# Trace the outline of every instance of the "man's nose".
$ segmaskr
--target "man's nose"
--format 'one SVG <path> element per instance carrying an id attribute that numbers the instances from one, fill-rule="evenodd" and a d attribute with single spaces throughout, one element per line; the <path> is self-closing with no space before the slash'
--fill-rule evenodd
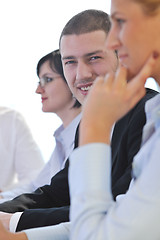
<path id="1" fill-rule="evenodd" d="M 79 61 L 77 65 L 76 76 L 76 80 L 79 80 L 88 79 L 92 77 L 92 69 L 90 65 L 85 62 L 81 61 Z"/>

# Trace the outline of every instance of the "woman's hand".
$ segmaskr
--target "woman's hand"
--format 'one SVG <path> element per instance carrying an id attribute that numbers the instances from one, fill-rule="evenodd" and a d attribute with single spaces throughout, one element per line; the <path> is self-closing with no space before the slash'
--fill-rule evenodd
<path id="1" fill-rule="evenodd" d="M 82 145 L 93 142 L 101 142 L 109 144 L 110 142 L 110 136 L 113 124 L 122 117 L 137 104 L 140 99 L 145 95 L 145 89 L 144 85 L 147 79 L 150 75 L 157 59 L 154 55 L 150 57 L 141 70 L 133 79 L 127 82 L 127 69 L 120 65 L 115 75 L 108 74 L 104 77 L 98 77 L 95 82 L 87 97 L 83 106 L 83 112 L 82 119 L 80 127 L 80 145 Z"/>

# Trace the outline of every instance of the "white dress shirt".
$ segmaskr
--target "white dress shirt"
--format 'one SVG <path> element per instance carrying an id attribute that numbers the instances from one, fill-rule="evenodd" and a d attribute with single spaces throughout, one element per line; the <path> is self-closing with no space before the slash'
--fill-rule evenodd
<path id="1" fill-rule="evenodd" d="M 108 240 L 143 240 L 160 240 L 160 234 L 159 222 L 160 218 L 160 132 L 160 96 L 158 95 L 147 102 L 146 111 L 147 109 L 147 122 L 143 132 L 143 140 L 141 149 L 134 159 L 133 166 L 133 175 L 134 179 L 127 193 L 116 202 L 112 199 L 110 178 L 111 152 L 110 148 L 107 144 L 96 143 L 85 145 L 74 150 L 70 157 L 69 178 L 71 201 L 71 223 L 64 223 L 51 227 L 26 230 L 25 231 L 29 240 L 40 240 L 45 239 L 50 240 L 54 239 L 59 240 Z"/>
<path id="2" fill-rule="evenodd" d="M 81 118 L 81 114 L 78 115 L 78 116 L 74 118 L 70 124 L 65 128 L 64 128 L 62 124 L 55 132 L 54 135 L 56 141 L 56 145 L 54 150 L 49 161 L 46 164 L 36 179 L 29 184 L 20 189 L 20 188 L 16 190 L 16 194 L 19 190 L 19 194 L 24 192 L 24 188 L 26 193 L 27 192 L 31 192 L 42 186 L 46 184 L 50 184 L 51 178 L 59 171 L 63 168 L 64 168 L 66 161 L 70 155 L 73 150 L 74 146 L 74 142 L 75 138 L 76 130 Z M 22 213 L 20 212 L 13 214 L 10 221 L 10 231 L 14 232 L 15 231 L 20 217 Z"/>
<path id="3" fill-rule="evenodd" d="M 35 142 L 32 135 L 30 130 L 21 114 L 15 110 L 5 107 L 0 107 L 0 166 L 1 164 L 0 173 L 0 190 L 5 191 L 21 185 L 29 183 L 30 181 L 34 179 L 42 168 L 44 164 L 43 158 L 39 148 Z"/>

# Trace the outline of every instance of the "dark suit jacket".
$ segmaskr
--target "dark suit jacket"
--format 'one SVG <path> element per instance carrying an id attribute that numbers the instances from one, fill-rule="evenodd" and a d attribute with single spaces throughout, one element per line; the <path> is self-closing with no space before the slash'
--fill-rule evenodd
<path id="1" fill-rule="evenodd" d="M 18 231 L 26 229 L 35 227 L 52 225 L 57 224 L 61 222 L 69 221 L 69 207 L 70 203 L 68 181 L 68 169 L 69 161 L 67 161 L 64 169 L 55 175 L 52 179 L 50 185 L 46 185 L 37 189 L 35 192 L 21 195 L 10 201 L 0 204 L 0 211 L 8 212 L 13 213 L 19 211 L 24 211 L 21 217 L 16 230 Z M 140 147 L 142 134 L 142 130 L 146 120 L 144 109 L 145 102 L 157 94 L 158 93 L 150 89 L 147 89 L 147 92 L 143 99 L 126 115 L 116 123 L 114 129 L 112 137 L 111 145 L 112 151 L 112 190 L 114 199 L 118 194 L 124 193 L 127 191 L 131 178 L 131 174 L 132 162 L 133 158 L 138 151 Z M 78 132 L 77 130 L 75 144 L 76 148 L 78 144 Z"/>

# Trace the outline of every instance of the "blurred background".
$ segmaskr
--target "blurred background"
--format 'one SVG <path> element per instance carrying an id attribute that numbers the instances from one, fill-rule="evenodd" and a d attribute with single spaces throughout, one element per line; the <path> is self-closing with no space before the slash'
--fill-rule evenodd
<path id="1" fill-rule="evenodd" d="M 0 74 L 0 105 L 11 107 L 22 113 L 31 130 L 33 135 L 41 150 L 45 161 L 48 161 L 55 144 L 53 134 L 55 130 L 61 123 L 60 119 L 53 113 L 43 113 L 41 110 L 41 99 L 39 95 L 35 94 L 35 90 L 37 86 L 38 79 L 36 73 L 36 66 L 39 59 L 48 53 L 58 48 L 59 37 L 62 29 L 68 20 L 74 15 L 83 10 L 90 9 L 97 9 L 105 11 L 108 13 L 110 12 L 110 0 L 104 0 L 97 1 L 89 0 L 84 1 L 66 0 L 60 0 L 56 1 L 52 0 L 6 0 L 0 2 L 0 65 L 1 69 Z M 147 84 L 151 88 L 158 89 L 153 79 L 150 79 Z"/>

